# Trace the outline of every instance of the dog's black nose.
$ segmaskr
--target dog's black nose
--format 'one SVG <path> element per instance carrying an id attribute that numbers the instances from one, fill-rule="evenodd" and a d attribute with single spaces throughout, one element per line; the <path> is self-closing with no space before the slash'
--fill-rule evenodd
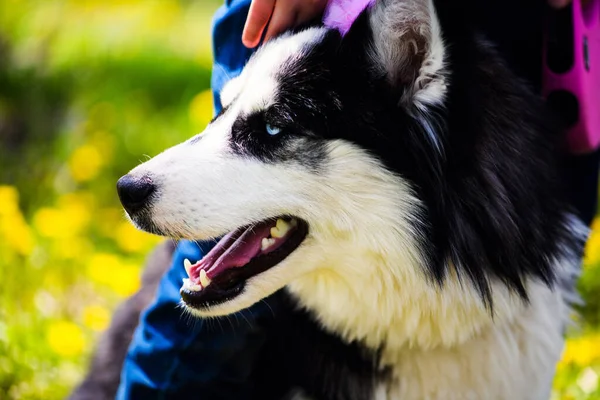
<path id="1" fill-rule="evenodd" d="M 155 187 L 152 181 L 149 177 L 135 178 L 129 175 L 125 175 L 118 180 L 117 185 L 117 191 L 122 204 L 128 213 L 133 213 L 138 211 L 146 205 L 151 194 L 155 191 Z"/>

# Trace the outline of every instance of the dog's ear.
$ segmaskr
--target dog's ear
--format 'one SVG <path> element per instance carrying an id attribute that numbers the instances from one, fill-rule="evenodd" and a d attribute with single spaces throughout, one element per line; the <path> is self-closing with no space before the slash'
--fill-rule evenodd
<path id="1" fill-rule="evenodd" d="M 345 40 L 354 42 L 355 51 L 359 42 L 372 72 L 385 78 L 398 97 L 399 105 L 410 108 L 415 106 L 422 109 L 430 105 L 437 105 L 443 101 L 446 90 L 446 81 L 444 69 L 445 50 L 441 31 L 432 0 L 376 0 L 355 22 Z"/>

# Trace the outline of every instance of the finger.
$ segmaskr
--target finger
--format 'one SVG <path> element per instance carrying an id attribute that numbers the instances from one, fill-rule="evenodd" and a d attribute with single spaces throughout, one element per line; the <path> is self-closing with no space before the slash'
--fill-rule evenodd
<path id="1" fill-rule="evenodd" d="M 242 43 L 249 48 L 254 48 L 259 44 L 262 34 L 270 19 L 273 12 L 276 0 L 253 0 L 251 4 L 242 35 Z"/>
<path id="2" fill-rule="evenodd" d="M 294 27 L 298 15 L 298 11 L 296 7 L 291 5 L 289 1 L 281 1 L 276 4 L 275 10 L 274 8 L 265 37 L 265 41 L 267 41 L 288 29 Z"/>
<path id="3" fill-rule="evenodd" d="M 566 6 L 571 3 L 571 0 L 548 0 L 551 7 L 558 9 Z"/>

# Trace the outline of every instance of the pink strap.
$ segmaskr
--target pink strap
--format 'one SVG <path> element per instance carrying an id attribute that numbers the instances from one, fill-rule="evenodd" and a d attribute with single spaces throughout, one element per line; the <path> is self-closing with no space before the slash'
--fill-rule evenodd
<path id="1" fill-rule="evenodd" d="M 329 1 L 324 12 L 323 22 L 325 26 L 338 30 L 344 36 L 349 30 L 352 24 L 360 14 L 361 12 L 374 3 L 375 0 L 329 0 Z"/>

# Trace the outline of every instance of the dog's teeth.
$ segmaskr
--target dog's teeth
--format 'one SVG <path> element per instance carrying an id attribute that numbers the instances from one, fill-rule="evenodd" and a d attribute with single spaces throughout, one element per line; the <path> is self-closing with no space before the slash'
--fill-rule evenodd
<path id="1" fill-rule="evenodd" d="M 192 264 L 187 258 L 185 259 L 184 260 L 184 267 L 188 276 L 192 275 L 191 274 L 191 270 Z"/>
<path id="2" fill-rule="evenodd" d="M 273 238 L 280 238 L 284 237 L 291 228 L 292 226 L 287 222 L 282 219 L 278 219 L 275 227 L 271 228 L 270 233 Z"/>
<path id="3" fill-rule="evenodd" d="M 278 219 L 276 223 L 276 227 L 280 230 L 285 231 L 283 230 L 288 230 L 290 226 L 288 222 L 282 219 Z"/>
<path id="4" fill-rule="evenodd" d="M 263 238 L 261 242 L 261 250 L 265 250 L 271 246 L 275 243 L 275 239 L 271 238 Z"/>
<path id="5" fill-rule="evenodd" d="M 210 285 L 211 282 L 210 277 L 209 279 L 205 270 L 201 270 L 199 276 L 201 285 L 205 288 L 209 285 Z"/>
<path id="6" fill-rule="evenodd" d="M 194 291 L 200 291 L 204 288 L 202 286 L 198 284 L 194 284 L 189 278 L 183 278 L 183 288 L 187 290 Z"/>
<path id="7" fill-rule="evenodd" d="M 202 291 L 203 287 L 200 285 L 196 284 L 192 284 L 187 287 L 188 290 L 197 292 Z"/>

